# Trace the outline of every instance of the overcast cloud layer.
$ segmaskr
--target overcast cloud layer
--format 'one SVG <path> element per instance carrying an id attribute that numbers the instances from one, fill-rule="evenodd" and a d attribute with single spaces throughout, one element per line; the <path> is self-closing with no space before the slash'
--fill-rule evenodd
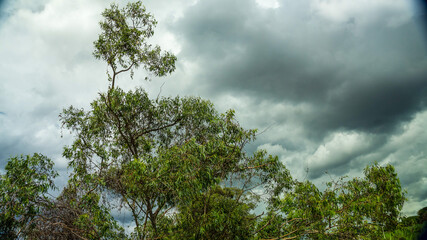
<path id="1" fill-rule="evenodd" d="M 427 31 L 421 20 L 426 17 L 414 0 L 361 0 L 357 1 L 289 0 L 276 1 L 210 0 L 188 1 L 147 0 L 143 3 L 159 22 L 153 42 L 178 55 L 177 71 L 169 77 L 143 82 L 146 73 L 137 70 L 134 81 L 121 76 L 117 84 L 126 90 L 141 84 L 154 98 L 161 91 L 161 95 L 195 95 L 211 99 L 221 112 L 233 107 L 243 127 L 257 128 L 262 132 L 249 150 L 263 148 L 278 156 L 298 179 L 308 178 L 320 185 L 329 178 L 325 172 L 332 176 L 361 176 L 364 167 L 374 161 L 395 166 L 409 199 L 404 208 L 405 213 L 410 214 L 427 205 L 427 134 L 425 130 L 427 125 Z M 12 155 L 40 152 L 52 158 L 62 175 L 57 183 L 64 185 L 67 161 L 61 157 L 62 147 L 72 141 L 67 132 L 61 132 L 58 116 L 62 109 L 71 105 L 87 108 L 98 92 L 107 90 L 106 65 L 92 58 L 92 42 L 97 38 L 100 13 L 112 2 L 107 0 L 75 1 L 51 0 L 7 0 L 0 3 L 0 169 L 4 168 L 7 158 Z"/>

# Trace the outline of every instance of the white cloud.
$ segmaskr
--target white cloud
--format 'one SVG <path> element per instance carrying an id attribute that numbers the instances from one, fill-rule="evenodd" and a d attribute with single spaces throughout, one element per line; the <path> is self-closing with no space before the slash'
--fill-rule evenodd
<path id="1" fill-rule="evenodd" d="M 409 148 L 416 148 L 420 144 L 427 142 L 426 130 L 427 120 L 427 111 L 423 111 L 416 114 L 412 120 L 403 124 L 401 134 L 396 134 L 390 138 L 389 148 L 400 149 L 397 147 L 405 146 Z"/>
<path id="2" fill-rule="evenodd" d="M 272 9 L 280 7 L 280 3 L 276 0 L 256 0 L 256 2 L 260 7 L 265 8 L 274 8 Z"/>
<path id="3" fill-rule="evenodd" d="M 99 1 L 76 1 L 68 2 L 53 0 L 51 1 L 37 2 L 41 5 L 26 4 L 33 1 L 18 1 L 10 3 L 11 13 L 4 21 L 0 28 L 0 80 L 0 111 L 5 113 L 0 127 L 1 137 L 0 156 L 4 158 L 19 154 L 31 154 L 35 152 L 39 152 L 53 159 L 57 164 L 57 168 L 62 169 L 67 166 L 61 155 L 62 147 L 69 142 L 69 138 L 61 138 L 58 114 L 66 107 L 72 104 L 87 106 L 92 98 L 96 96 L 97 91 L 106 85 L 104 67 L 91 57 L 92 43 L 97 33 L 97 24 L 100 12 L 105 6 Z"/>
<path id="4" fill-rule="evenodd" d="M 285 155 L 287 151 L 285 151 L 287 150 L 280 145 L 276 144 L 273 144 L 275 145 L 268 143 L 266 144 L 265 144 L 258 146 L 258 150 L 265 150 L 269 153 L 268 154 L 280 156 L 283 155 Z"/>
<path id="5" fill-rule="evenodd" d="M 374 0 L 376 1 L 368 0 L 351 1 L 345 0 L 312 0 L 312 11 L 318 13 L 325 18 L 335 22 L 346 22 L 352 19 L 356 19 L 357 23 L 365 26 L 380 20 L 385 22 L 390 26 L 400 25 L 410 19 L 413 14 L 411 1 L 403 0 Z"/>
<path id="6" fill-rule="evenodd" d="M 373 136 L 367 134 L 355 132 L 337 132 L 332 135 L 329 140 L 320 145 L 314 153 L 308 160 L 308 167 L 315 171 L 324 170 L 328 170 L 328 168 L 334 168 L 349 163 L 353 159 L 357 157 L 366 153 L 372 146 L 374 142 Z"/>

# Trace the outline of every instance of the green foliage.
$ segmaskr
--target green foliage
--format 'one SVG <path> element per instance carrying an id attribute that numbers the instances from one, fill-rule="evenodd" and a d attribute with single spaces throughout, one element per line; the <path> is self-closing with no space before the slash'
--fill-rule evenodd
<path id="1" fill-rule="evenodd" d="M 102 239 L 121 238 L 125 236 L 123 231 L 109 214 L 109 210 L 104 207 L 98 205 L 99 197 L 96 193 L 89 191 L 84 192 L 85 186 L 78 184 L 78 188 L 65 188 L 59 198 L 55 200 L 48 196 L 48 191 L 55 188 L 53 180 L 58 174 L 53 169 L 53 162 L 45 156 L 36 153 L 32 156 L 26 156 L 14 157 L 9 160 L 5 168 L 6 174 L 0 176 L 0 235 L 2 239 L 26 238 L 31 239 L 61 239 L 65 237 L 69 239 Z"/>
<path id="2" fill-rule="evenodd" d="M 246 144 L 254 139 L 256 131 L 242 129 L 235 120 L 233 110 L 223 114 L 217 113 L 210 102 L 197 98 L 163 98 L 151 100 L 141 88 L 125 93 L 119 88 L 109 90 L 109 94 L 103 94 L 91 104 L 92 110 L 87 112 L 71 107 L 61 114 L 62 124 L 76 134 L 76 139 L 71 146 L 65 147 L 64 154 L 70 161 L 70 167 L 74 168 L 73 177 L 77 182 L 85 182 L 88 174 L 99 180 L 99 192 L 109 193 L 120 200 L 122 205 L 130 209 L 139 232 L 138 236 L 142 237 L 148 234 L 147 224 L 150 223 L 153 231 L 157 232 L 157 221 L 180 202 L 191 201 L 194 196 L 225 180 L 239 180 L 245 190 L 256 185 L 267 185 L 272 194 L 285 186 L 289 177 L 288 173 L 277 157 L 267 156 L 265 152 L 257 152 L 252 156 L 247 156 L 243 149 Z"/>
<path id="3" fill-rule="evenodd" d="M 279 205 L 279 212 L 286 216 L 280 228 L 275 232 L 283 232 L 282 238 L 289 238 L 301 236 L 306 236 L 317 239 L 353 239 L 362 237 L 369 238 L 377 238 L 383 235 L 383 231 L 394 230 L 397 226 L 399 213 L 403 205 L 405 199 L 399 181 L 393 167 L 389 165 L 382 167 L 377 164 L 365 168 L 365 177 L 362 179 L 357 178 L 344 182 L 342 178 L 337 181 L 328 182 L 326 190 L 322 192 L 310 182 L 301 182 L 295 181 L 293 191 L 286 192 Z M 273 214 L 269 214 L 264 221 L 268 221 L 272 218 Z M 267 235 L 263 232 L 260 232 L 262 236 Z"/>
<path id="4" fill-rule="evenodd" d="M 147 13 L 145 8 L 140 1 L 132 3 L 128 3 L 126 7 L 120 10 L 116 4 L 112 4 L 110 8 L 105 10 L 102 14 L 104 20 L 100 22 L 102 32 L 99 36 L 98 40 L 94 42 L 95 49 L 93 54 L 98 59 L 102 59 L 108 64 L 112 71 L 113 75 L 108 77 L 112 82 L 111 88 L 114 88 L 116 75 L 131 70 L 131 78 L 133 75 L 133 69 L 138 67 L 142 64 L 144 68 L 158 76 L 163 76 L 174 71 L 176 58 L 173 54 L 167 52 L 162 56 L 160 46 L 154 47 L 147 43 L 147 39 L 153 36 L 155 27 L 157 23 L 153 16 L 149 13 Z"/>
<path id="5" fill-rule="evenodd" d="M 122 227 L 120 227 L 110 214 L 110 210 L 100 203 L 100 195 L 96 193 L 91 189 L 87 190 L 87 186 L 78 185 L 78 189 L 70 183 L 62 192 L 60 196 L 52 203 L 51 207 L 44 209 L 41 213 L 41 217 L 31 232 L 25 236 L 36 239 L 125 239 L 126 236 Z"/>
<path id="6" fill-rule="evenodd" d="M 421 223 L 421 224 L 427 221 L 427 207 L 425 207 L 421 209 L 417 212 L 418 215 L 419 223 Z"/>
<path id="7" fill-rule="evenodd" d="M 402 227 L 406 227 L 415 225 L 419 223 L 420 221 L 419 222 L 419 217 L 417 216 L 412 216 L 408 217 L 403 217 L 400 219 L 399 226 Z"/>
<path id="8" fill-rule="evenodd" d="M 12 239 L 21 237 L 26 232 L 31 231 L 40 216 L 39 214 L 42 208 L 48 205 L 50 199 L 47 194 L 49 189 L 55 189 L 53 179 L 58 175 L 53 169 L 53 162 L 43 155 L 35 153 L 32 157 L 31 155 L 10 158 L 5 168 L 6 172 L 4 175 L 0 175 L 0 237 L 7 239 Z"/>
<path id="9" fill-rule="evenodd" d="M 266 214 L 261 220 L 257 222 L 256 230 L 254 234 L 258 237 L 255 239 L 280 239 L 280 237 L 285 235 L 284 228 L 283 230 L 282 225 L 286 222 L 286 218 L 279 212 L 277 212 L 272 210 L 267 212 L 267 216 Z"/>
<path id="10" fill-rule="evenodd" d="M 176 239 L 250 239 L 253 234 L 253 230 L 256 223 L 256 217 L 249 212 L 254 209 L 255 205 L 248 196 L 244 196 L 242 189 L 228 188 L 223 188 L 219 186 L 215 186 L 209 191 L 195 196 L 191 202 L 181 204 L 178 209 L 177 220 L 178 221 Z"/>
<path id="11" fill-rule="evenodd" d="M 100 195 L 94 191 L 91 185 L 78 185 L 78 188 L 70 182 L 69 187 L 65 188 L 55 203 L 57 209 L 53 209 L 45 215 L 50 215 L 58 218 L 59 222 L 66 226 L 66 229 L 61 230 L 73 229 L 72 234 L 77 235 L 81 238 L 92 239 L 124 239 L 126 236 L 122 227 L 120 227 L 110 214 L 110 209 L 104 206 L 100 202 Z"/>
<path id="12" fill-rule="evenodd" d="M 392 231 L 385 232 L 383 236 L 385 238 L 383 239 L 388 239 L 392 240 L 394 239 L 411 240 L 415 240 L 419 239 L 419 236 L 422 230 L 422 224 L 417 224 L 403 227 L 399 227 Z"/>
<path id="13" fill-rule="evenodd" d="M 404 194 L 401 187 L 400 181 L 393 166 L 389 164 L 384 167 L 381 167 L 376 164 L 373 166 L 367 167 L 364 172 L 365 174 L 366 182 L 354 182 L 355 187 L 362 186 L 364 191 L 363 194 L 368 196 L 372 196 L 369 203 L 367 216 L 375 223 L 386 229 L 393 230 L 397 227 L 399 214 L 405 200 Z"/>
<path id="14" fill-rule="evenodd" d="M 284 188 L 289 186 L 289 174 L 277 157 L 272 157 L 261 151 L 249 157 L 243 150 L 246 144 L 254 140 L 256 131 L 242 129 L 234 118 L 234 112 L 230 111 L 224 114 L 219 114 L 210 102 L 197 98 L 159 98 L 151 100 L 145 91 L 139 88 L 134 91 L 125 92 L 118 88 L 114 88 L 114 81 L 118 74 L 131 70 L 143 64 L 146 69 L 160 77 L 175 70 L 175 56 L 168 53 L 164 56 L 160 56 L 160 47 L 151 48 L 145 40 L 152 36 L 156 22 L 140 3 L 129 3 L 125 8 L 120 9 L 114 4 L 103 12 L 104 21 L 100 23 L 102 32 L 95 44 L 94 57 L 105 60 L 114 73 L 108 78 L 113 82 L 107 94 L 101 94 L 91 105 L 91 110 L 87 112 L 71 107 L 65 110 L 60 116 L 64 127 L 74 133 L 76 138 L 72 145 L 64 148 L 64 156 L 69 159 L 69 165 L 73 170 L 72 176 L 73 184 L 86 184 L 90 175 L 96 180 L 94 191 L 107 197 L 119 200 L 121 206 L 131 210 L 136 227 L 134 237 L 139 238 L 158 237 L 161 233 L 159 223 L 168 221 L 166 216 L 169 211 L 186 202 L 192 202 L 194 198 L 221 182 L 227 181 L 230 187 L 240 183 L 242 194 L 252 188 L 265 186 L 270 200 Z"/>

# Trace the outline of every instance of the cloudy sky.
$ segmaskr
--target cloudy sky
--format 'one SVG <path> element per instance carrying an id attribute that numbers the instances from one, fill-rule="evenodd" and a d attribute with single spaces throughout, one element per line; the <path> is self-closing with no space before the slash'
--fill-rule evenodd
<path id="1" fill-rule="evenodd" d="M 395 166 L 409 199 L 404 208 L 405 214 L 413 214 L 427 204 L 427 90 L 427 26 L 422 24 L 423 14 L 415 0 L 201 0 L 147 0 L 143 3 L 159 22 L 152 42 L 178 55 L 177 70 L 170 76 L 145 82 L 145 71 L 138 70 L 133 81 L 122 75 L 116 84 L 125 89 L 142 86 L 153 96 L 196 95 L 212 100 L 220 111 L 235 109 L 240 123 L 247 128 L 257 128 L 261 133 L 248 150 L 262 148 L 280 157 L 295 178 L 312 180 L 320 186 L 331 176 L 361 176 L 364 167 L 374 161 Z M 99 32 L 100 13 L 112 2 L 108 0 L 4 0 L 0 0 L 0 169 L 4 168 L 7 157 L 19 154 L 42 153 L 52 158 L 61 174 L 58 183 L 63 184 L 67 175 L 67 162 L 62 156 L 62 148 L 72 140 L 68 132 L 62 131 L 58 116 L 62 109 L 71 106 L 87 108 L 98 92 L 107 90 L 106 64 L 92 58 L 93 43 Z"/>

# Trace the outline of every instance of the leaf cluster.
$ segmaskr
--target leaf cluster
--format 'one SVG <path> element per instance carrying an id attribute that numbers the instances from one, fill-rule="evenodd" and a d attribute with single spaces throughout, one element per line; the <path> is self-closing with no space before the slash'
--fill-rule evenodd
<path id="1" fill-rule="evenodd" d="M 106 9 L 102 14 L 105 19 L 99 23 L 102 31 L 97 41 L 94 42 L 95 49 L 93 53 L 96 59 L 101 59 L 106 62 L 112 71 L 112 75 L 108 74 L 109 78 L 112 83 L 111 88 L 114 88 L 116 76 L 122 72 L 131 71 L 131 77 L 133 77 L 134 69 L 142 65 L 147 70 L 157 76 L 164 76 L 173 72 L 175 68 L 176 57 L 172 54 L 168 52 L 162 54 L 159 46 L 153 46 L 146 41 L 153 36 L 155 27 L 157 23 L 153 16 L 147 12 L 145 8 L 140 1 L 128 3 L 127 6 L 121 9 L 115 4 L 111 4 L 110 8 Z"/>
<path id="2" fill-rule="evenodd" d="M 58 175 L 53 169 L 53 162 L 45 156 L 36 153 L 32 156 L 22 156 L 10 158 L 5 168 L 6 172 L 4 175 L 0 175 L 0 237 L 7 239 L 12 239 L 20 237 L 34 228 L 34 223 L 38 220 L 41 209 L 49 205 L 48 189 L 55 189 L 53 179 Z"/>
<path id="3" fill-rule="evenodd" d="M 355 178 L 345 182 L 343 178 L 326 183 L 327 187 L 322 193 L 313 183 L 308 181 L 302 182 L 295 181 L 292 191 L 286 192 L 277 207 L 284 218 L 283 222 L 276 232 L 281 232 L 280 238 L 290 238 L 300 236 L 308 236 L 312 238 L 327 239 L 355 239 L 362 236 L 372 238 L 377 238 L 383 235 L 384 230 L 393 231 L 398 225 L 399 214 L 405 200 L 404 193 L 401 188 L 400 182 L 392 165 L 381 166 L 375 164 L 364 168 L 365 178 Z"/>

